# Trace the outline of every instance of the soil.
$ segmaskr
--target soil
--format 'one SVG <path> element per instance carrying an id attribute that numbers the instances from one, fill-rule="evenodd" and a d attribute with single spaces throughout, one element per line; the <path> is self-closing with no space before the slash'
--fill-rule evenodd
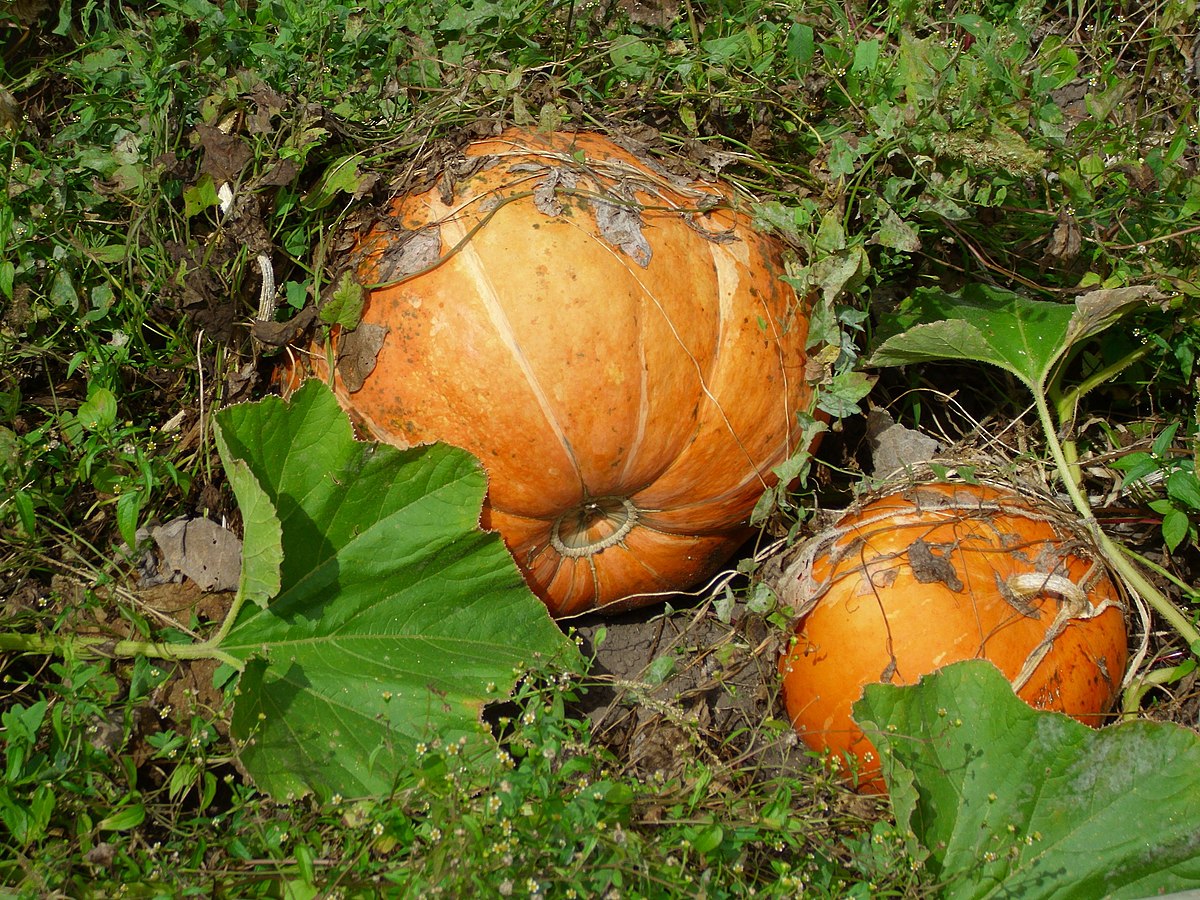
<path id="1" fill-rule="evenodd" d="M 767 774 L 811 766 L 790 727 L 784 728 L 777 696 L 777 664 L 784 634 L 763 618 L 736 607 L 728 623 L 720 619 L 710 601 L 690 609 L 644 609 L 608 619 L 593 616 L 574 627 L 590 660 L 592 683 L 579 709 L 591 719 L 594 737 L 615 752 L 636 776 L 676 776 L 693 756 L 713 763 L 732 763 Z"/>

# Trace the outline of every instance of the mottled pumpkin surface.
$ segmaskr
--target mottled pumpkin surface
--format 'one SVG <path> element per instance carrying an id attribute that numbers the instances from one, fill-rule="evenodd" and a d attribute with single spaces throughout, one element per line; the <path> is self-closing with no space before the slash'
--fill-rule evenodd
<path id="1" fill-rule="evenodd" d="M 360 280 L 372 285 L 362 323 L 386 331 L 372 371 L 364 377 L 338 378 L 338 397 L 372 436 L 403 446 L 442 439 L 479 456 L 491 478 L 483 524 L 500 532 L 536 593 L 561 617 L 601 607 L 640 605 L 697 585 L 718 570 L 749 535 L 748 518 L 778 464 L 800 449 L 797 413 L 810 408 L 811 392 L 805 381 L 807 310 L 784 280 L 781 245 L 753 230 L 727 187 L 688 182 L 649 166 L 599 135 L 509 133 L 467 147 L 465 162 L 430 190 L 402 198 L 361 244 Z"/>
<path id="2" fill-rule="evenodd" d="M 1087 551 L 1080 531 L 1053 511 L 1015 492 L 982 485 L 922 484 L 875 499 L 846 515 L 831 532 L 833 538 L 814 555 L 811 569 L 801 575 L 800 600 L 816 603 L 798 622 L 795 639 L 781 662 L 785 703 L 795 728 L 812 749 L 850 758 L 866 790 L 883 790 L 879 761 L 872 746 L 851 719 L 851 707 L 868 683 L 909 684 L 951 662 L 974 658 L 990 659 L 1018 687 L 1017 694 L 1036 708 L 1062 711 L 1088 724 L 1100 725 L 1117 697 L 1128 657 L 1123 598 L 1116 584 Z"/>

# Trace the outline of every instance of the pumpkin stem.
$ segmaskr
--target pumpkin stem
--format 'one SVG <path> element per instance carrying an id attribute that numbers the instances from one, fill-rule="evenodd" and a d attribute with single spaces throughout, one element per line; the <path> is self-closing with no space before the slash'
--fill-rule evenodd
<path id="1" fill-rule="evenodd" d="M 552 547 L 564 557 L 577 558 L 595 555 L 612 546 L 621 543 L 637 523 L 639 516 L 638 508 L 627 498 L 617 497 L 588 498 L 562 514 L 555 520 L 550 537 Z"/>

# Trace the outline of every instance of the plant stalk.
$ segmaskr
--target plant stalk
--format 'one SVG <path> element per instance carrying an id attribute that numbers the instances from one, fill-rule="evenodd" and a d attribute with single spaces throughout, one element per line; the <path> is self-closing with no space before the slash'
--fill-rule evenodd
<path id="1" fill-rule="evenodd" d="M 1121 721 L 1129 721 L 1138 717 L 1144 697 L 1155 688 L 1175 683 L 1195 669 L 1195 658 L 1189 657 L 1185 662 L 1170 668 L 1164 668 L 1142 673 L 1139 678 L 1125 689 L 1123 696 Z"/>
<path id="2" fill-rule="evenodd" d="M 1094 373 L 1078 384 L 1065 391 L 1053 390 L 1047 391 L 1053 403 L 1058 423 L 1070 423 L 1072 431 L 1079 402 L 1089 392 L 1100 385 L 1108 382 L 1118 374 L 1148 354 L 1150 349 L 1149 345 L 1141 345 L 1126 355 Z M 1069 440 L 1063 444 L 1064 457 L 1067 461 L 1067 470 L 1075 484 L 1082 485 L 1083 478 L 1075 442 Z"/>
<path id="3" fill-rule="evenodd" d="M 1168 570 L 1143 555 L 1125 546 L 1124 552 L 1143 568 L 1149 570 L 1175 585 L 1184 594 L 1196 595 L 1196 589 Z"/>
<path id="4" fill-rule="evenodd" d="M 1109 382 L 1117 375 L 1148 355 L 1151 349 L 1151 345 L 1140 345 L 1119 359 L 1100 369 L 1069 389 L 1061 392 L 1055 401 L 1060 422 L 1074 419 L 1075 411 L 1083 397 L 1096 387 Z"/>
<path id="5" fill-rule="evenodd" d="M 217 648 L 213 642 L 182 644 L 157 643 L 131 640 L 116 641 L 101 636 L 87 636 L 66 638 L 18 633 L 0 633 L 0 652 L 34 653 L 61 657 L 71 653 L 90 658 L 130 658 L 142 656 L 171 661 L 206 659 L 215 659 L 241 671 L 244 667 L 243 661 Z"/>
<path id="6" fill-rule="evenodd" d="M 1200 633 L 1187 616 L 1150 582 L 1128 554 L 1105 534 L 1096 520 L 1089 502 L 1079 486 L 1071 476 L 1072 469 L 1058 436 L 1057 427 L 1047 401 L 1045 392 L 1038 384 L 1033 390 L 1036 408 L 1047 439 L 1047 443 L 1065 489 L 1088 530 L 1107 560 L 1123 579 L 1129 589 L 1139 595 L 1183 637 L 1191 649 L 1200 645 Z"/>

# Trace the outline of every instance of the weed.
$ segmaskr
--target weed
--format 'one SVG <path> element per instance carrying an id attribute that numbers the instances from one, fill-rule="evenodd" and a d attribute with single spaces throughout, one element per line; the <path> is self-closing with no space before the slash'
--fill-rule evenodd
<path id="1" fill-rule="evenodd" d="M 1155 437 L 1149 449 L 1133 451 L 1112 463 L 1113 468 L 1125 473 L 1122 488 L 1148 490 L 1157 495 L 1156 485 L 1160 485 L 1166 494 L 1146 501 L 1147 506 L 1162 517 L 1161 527 L 1164 543 L 1169 551 L 1175 551 L 1186 539 L 1191 546 L 1196 543 L 1196 521 L 1200 514 L 1200 483 L 1195 472 L 1195 458 L 1193 454 L 1172 447 L 1181 424 L 1175 421 Z"/>

